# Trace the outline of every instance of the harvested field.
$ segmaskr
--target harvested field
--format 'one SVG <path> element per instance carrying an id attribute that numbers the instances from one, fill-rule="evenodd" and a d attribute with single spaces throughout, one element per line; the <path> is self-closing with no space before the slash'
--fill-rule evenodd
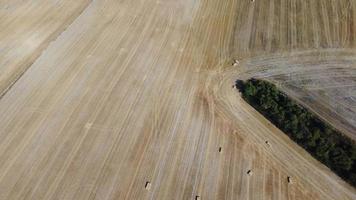
<path id="1" fill-rule="evenodd" d="M 353 139 L 356 140 L 356 29 L 356 3 L 349 0 L 336 1 L 332 0 L 319 1 L 283 0 L 272 0 L 270 1 L 262 1 L 251 7 L 249 1 L 244 1 L 239 7 L 240 11 L 236 23 L 236 31 L 232 49 L 233 55 L 245 58 L 240 65 L 241 74 L 239 74 L 241 78 L 257 77 L 266 79 L 276 83 L 288 94 L 313 111 L 336 128 Z"/>
<path id="2" fill-rule="evenodd" d="M 297 100 L 309 109 L 313 111 L 336 128 L 351 138 L 356 140 L 356 51 L 353 49 L 323 49 L 325 50 L 297 51 L 292 53 L 280 54 L 273 54 L 265 56 L 250 58 L 242 62 L 241 68 L 244 72 L 240 74 L 241 78 L 252 77 L 257 77 L 269 80 L 277 84 L 284 91 Z"/>
<path id="3" fill-rule="evenodd" d="M 1 0 L 0 3 L 0 64 L 0 98 L 11 86 L 31 65 L 41 54 L 43 50 L 47 47 L 49 43 L 57 38 L 59 34 L 77 18 L 90 2 L 90 0 L 63 0 L 57 1 L 31 0 Z"/>
<path id="4" fill-rule="evenodd" d="M 0 199 L 196 199 L 294 199 L 327 200 L 356 198 L 356 191 L 297 145 L 243 101 L 232 85 L 237 78 L 255 75 L 280 81 L 286 89 L 288 85 L 301 87 L 298 81 L 306 79 L 308 71 L 293 60 L 293 55 L 300 55 L 302 65 L 312 62 L 321 68 L 329 64 L 318 64 L 323 56 L 316 56 L 308 60 L 309 51 L 328 52 L 324 62 L 335 61 L 337 66 L 353 69 L 356 2 L 345 0 L 326 0 L 319 3 L 307 3 L 301 0 L 257 0 L 253 3 L 249 0 L 93 0 L 69 25 L 69 18 L 49 19 L 58 22 L 57 28 L 43 26 L 44 31 L 53 33 L 62 28 L 67 27 L 52 43 L 48 43 L 48 35 L 40 33 L 41 29 L 32 25 L 52 13 L 50 8 L 39 4 L 49 1 L 27 0 L 13 6 L 26 18 L 33 16 L 32 20 L 16 22 L 17 14 L 1 11 L 0 18 L 12 22 L 13 30 L 8 32 L 0 31 L 0 46 L 6 44 L 12 48 L 4 48 L 5 54 L 17 51 L 23 56 L 5 58 L 0 57 L 2 80 L 17 80 L 0 100 Z M 23 61 L 26 56 L 39 55 L 38 48 L 24 49 L 14 43 L 12 37 L 18 29 L 23 29 L 23 36 L 15 36 L 28 38 L 27 31 L 39 36 L 37 45 L 47 46 L 39 57 Z M 13 73 L 2 74 L 9 68 L 28 69 L 18 80 Z M 330 100 L 321 101 L 320 105 L 332 109 L 337 98 L 326 92 Z M 343 90 L 342 95 L 348 92 L 345 85 L 354 83 L 347 77 L 339 81 L 333 79 Z M 243 59 L 239 66 L 231 67 L 232 58 Z M 64 7 L 65 12 L 80 12 L 74 6 Z M 298 98 L 300 94 L 291 89 L 290 93 Z M 339 112 L 340 118 L 353 113 Z M 327 67 L 333 75 L 337 68 Z M 289 79 L 289 70 L 297 75 Z M 335 17 L 340 20 L 344 15 L 346 20 L 332 21 Z M 7 88 L 12 81 L 3 81 Z M 14 1 L 2 0 L 0 5 Z M 38 1 L 38 6 L 27 6 Z M 323 71 L 322 77 L 327 77 L 327 72 Z M 13 64 L 7 66 L 8 58 Z M 346 106 L 354 102 L 347 100 Z M 80 1 L 75 1 L 79 9 Z"/>

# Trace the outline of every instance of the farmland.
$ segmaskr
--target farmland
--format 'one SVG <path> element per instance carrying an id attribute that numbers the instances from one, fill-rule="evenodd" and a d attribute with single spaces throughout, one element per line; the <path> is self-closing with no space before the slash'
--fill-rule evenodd
<path id="1" fill-rule="evenodd" d="M 298 101 L 302 101 L 315 112 L 351 138 L 355 138 L 355 106 L 356 2 L 349 0 L 304 1 L 300 0 L 191 0 L 136 0 L 56 1 L 34 0 L 18 1 L 0 0 L 0 88 L 2 95 L 0 102 L 0 199 L 194 199 L 198 196 L 202 199 L 322 199 L 356 199 L 355 189 L 313 158 L 244 101 L 232 86 L 236 79 L 259 77 L 279 84 L 280 88 Z M 239 59 L 239 66 L 232 66 L 232 59 Z"/>

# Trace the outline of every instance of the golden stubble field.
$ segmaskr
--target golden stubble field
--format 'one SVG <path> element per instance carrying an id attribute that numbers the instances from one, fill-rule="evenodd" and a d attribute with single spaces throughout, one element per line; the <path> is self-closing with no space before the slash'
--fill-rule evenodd
<path id="1" fill-rule="evenodd" d="M 218 0 L 143 0 L 49 1 L 39 0 L 17 1 L 1 0 L 0 5 L 0 89 L 3 94 L 0 100 L 0 199 L 196 199 L 198 195 L 202 199 L 311 199 L 356 199 L 356 191 L 309 155 L 244 102 L 232 86 L 236 79 L 257 76 L 276 82 L 287 92 L 352 137 L 355 118 L 355 54 L 356 2 L 351 0 L 327 0 L 319 1 L 285 0 Z M 233 58 L 241 59 L 240 66 L 231 67 Z M 287 177 L 291 177 L 292 183 L 288 183 Z"/>

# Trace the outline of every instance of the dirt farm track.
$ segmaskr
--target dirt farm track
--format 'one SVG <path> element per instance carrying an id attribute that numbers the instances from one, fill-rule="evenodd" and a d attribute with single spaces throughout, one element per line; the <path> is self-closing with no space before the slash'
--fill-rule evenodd
<path id="1" fill-rule="evenodd" d="M 229 200 L 356 200 L 356 190 L 314 159 L 241 99 L 240 95 L 232 86 L 237 78 L 259 77 L 275 82 L 278 86 L 352 139 L 356 139 L 356 0 L 240 0 L 0 0 L 0 200 L 16 200 L 20 199 L 43 200 L 121 199 L 136 200 L 206 199 Z M 241 63 L 237 66 L 231 66 L 236 57 Z M 288 184 L 287 177 L 293 181 Z"/>

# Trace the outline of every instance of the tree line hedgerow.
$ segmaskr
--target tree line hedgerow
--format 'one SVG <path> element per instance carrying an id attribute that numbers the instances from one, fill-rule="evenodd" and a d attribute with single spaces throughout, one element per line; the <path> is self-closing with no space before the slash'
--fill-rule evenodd
<path id="1" fill-rule="evenodd" d="M 244 99 L 292 139 L 306 150 L 318 160 L 324 164 L 341 177 L 356 188 L 356 145 L 354 141 L 334 129 L 328 124 L 306 109 L 292 100 L 286 95 L 277 89 L 275 85 L 266 81 L 257 79 L 250 79 L 246 81 L 236 80 L 236 86 L 241 92 Z"/>

